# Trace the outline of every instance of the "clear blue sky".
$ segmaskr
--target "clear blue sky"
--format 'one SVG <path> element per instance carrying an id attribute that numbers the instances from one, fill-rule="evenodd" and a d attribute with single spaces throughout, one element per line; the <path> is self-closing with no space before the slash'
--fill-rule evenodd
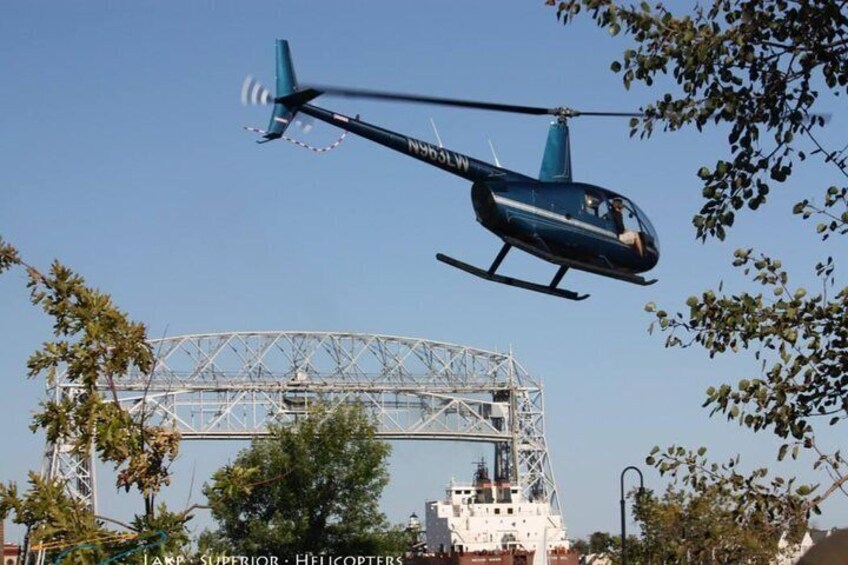
<path id="1" fill-rule="evenodd" d="M 109 293 L 135 318 L 148 324 L 150 336 L 234 330 L 343 330 L 417 336 L 503 351 L 510 346 L 526 368 L 545 382 L 549 444 L 570 536 L 617 529 L 618 473 L 626 465 L 639 464 L 654 444 L 706 445 L 720 458 L 742 452 L 747 467 L 771 465 L 778 442 L 708 417 L 700 407 L 706 386 L 752 376 L 756 366 L 744 355 L 710 361 L 700 350 L 665 351 L 662 336 L 648 336 L 645 302 L 681 307 L 687 296 L 724 280 L 726 287 L 741 288 L 741 279 L 729 268 L 733 248 L 754 245 L 779 256 L 805 279 L 818 258 L 843 250 L 832 244 L 820 247 L 812 231 L 789 213 L 792 202 L 835 180 L 822 168 L 807 167 L 758 214 L 741 216 L 726 243 L 697 243 L 689 220 L 701 203 L 696 168 L 723 156 L 723 132 L 661 134 L 647 141 L 629 140 L 626 122 L 578 120 L 571 124 L 575 177 L 629 194 L 650 215 L 660 234 L 663 253 L 653 287 L 642 288 L 578 273 L 567 276 L 568 287 L 593 294 L 587 302 L 573 303 L 477 280 L 434 261 L 439 250 L 476 264 L 487 264 L 499 248 L 498 241 L 474 222 L 468 183 L 353 136 L 331 154 L 317 155 L 282 142 L 257 147 L 241 125 L 266 126 L 266 110 L 239 106 L 239 88 L 246 73 L 273 82 L 273 40 L 289 38 L 299 80 L 519 103 L 616 110 L 636 109 L 662 90 L 625 90 L 608 65 L 626 45 L 585 21 L 566 29 L 541 2 L 327 2 L 168 2 L 5 3 L 0 10 L 0 108 L 0 234 L 18 246 L 29 263 L 44 266 L 57 257 Z M 428 118 L 434 117 L 446 146 L 488 160 L 491 138 L 505 167 L 537 174 L 548 120 L 468 111 L 327 99 L 320 104 L 432 141 Z M 39 468 L 42 438 L 26 431 L 31 411 L 43 393 L 43 382 L 24 380 L 26 356 L 49 336 L 50 323 L 28 304 L 22 271 L 0 278 L 0 372 L 5 386 L 0 401 L 3 435 L 2 479 L 24 481 L 27 468 Z M 396 444 L 383 508 L 395 522 L 442 494 L 449 478 L 470 479 L 473 460 L 492 451 L 477 445 Z M 199 501 L 199 484 L 238 450 L 238 444 L 183 445 L 175 485 L 164 497 L 176 507 L 185 505 L 194 468 L 194 501 Z M 553 267 L 516 254 L 506 261 L 504 271 L 542 281 L 552 276 Z M 124 516 L 137 501 L 115 495 L 108 475 L 99 482 L 103 513 Z M 845 498 L 828 503 L 818 525 L 848 525 Z M 320 125 L 306 139 L 319 146 L 338 134 Z M 663 482 L 649 470 L 646 483 L 658 488 Z"/>

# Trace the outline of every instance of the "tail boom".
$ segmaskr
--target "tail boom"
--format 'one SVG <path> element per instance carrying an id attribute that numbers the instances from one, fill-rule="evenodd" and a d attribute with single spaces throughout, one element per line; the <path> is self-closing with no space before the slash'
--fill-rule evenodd
<path id="1" fill-rule="evenodd" d="M 305 103 L 298 111 L 317 119 L 404 154 L 471 181 L 485 180 L 497 177 L 503 180 L 533 180 L 521 174 L 494 166 L 466 155 L 433 145 L 425 141 L 403 135 L 360 120 Z"/>

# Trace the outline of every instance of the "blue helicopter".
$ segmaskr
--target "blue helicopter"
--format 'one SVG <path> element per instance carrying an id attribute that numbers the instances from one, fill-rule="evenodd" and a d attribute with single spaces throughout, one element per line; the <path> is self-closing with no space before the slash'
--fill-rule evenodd
<path id="1" fill-rule="evenodd" d="M 273 105 L 273 112 L 267 130 L 244 128 L 262 134 L 261 144 L 282 138 L 298 142 L 284 135 L 287 129 L 301 113 L 367 139 L 471 181 L 471 198 L 477 221 L 503 241 L 503 246 L 488 269 L 476 267 L 440 253 L 435 256 L 439 261 L 486 280 L 573 300 L 583 300 L 589 296 L 557 287 L 569 268 L 645 286 L 657 282 L 638 275 L 653 268 L 659 260 L 659 241 L 655 230 L 645 213 L 631 200 L 609 189 L 572 180 L 568 119 L 582 116 L 638 117 L 643 114 L 611 112 L 584 112 L 565 107 L 549 108 L 504 104 L 326 86 L 299 85 L 296 81 L 288 41 L 276 40 L 276 91 L 275 95 L 249 76 L 242 87 L 242 102 L 248 104 Z M 309 104 L 314 98 L 324 95 L 431 104 L 524 114 L 553 116 L 538 179 L 475 159 L 466 155 L 361 121 L 358 117 L 351 117 Z M 547 285 L 501 275 L 496 273 L 507 253 L 514 247 L 555 265 L 559 268 Z"/>

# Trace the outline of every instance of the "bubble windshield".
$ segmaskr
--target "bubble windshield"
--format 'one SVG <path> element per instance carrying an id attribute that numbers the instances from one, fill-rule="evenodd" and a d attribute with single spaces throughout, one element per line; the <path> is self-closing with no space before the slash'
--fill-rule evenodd
<path id="1" fill-rule="evenodd" d="M 655 246 L 658 252 L 660 248 L 659 239 L 657 233 L 647 216 L 636 204 L 631 201 L 630 204 L 637 217 L 639 222 L 642 227 L 644 232 L 651 236 L 654 241 Z"/>

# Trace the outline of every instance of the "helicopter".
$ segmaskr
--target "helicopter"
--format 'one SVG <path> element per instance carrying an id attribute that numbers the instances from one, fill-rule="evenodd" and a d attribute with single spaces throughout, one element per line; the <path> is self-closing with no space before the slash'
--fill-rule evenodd
<path id="1" fill-rule="evenodd" d="M 596 185 L 573 181 L 572 174 L 568 119 L 586 116 L 639 117 L 640 113 L 580 111 L 566 107 L 547 108 L 358 89 L 297 84 L 289 46 L 287 40 L 276 40 L 276 94 L 249 76 L 242 85 L 242 103 L 274 106 L 267 130 L 248 127 L 244 129 L 262 134 L 261 143 L 282 139 L 305 145 L 285 135 L 287 128 L 302 114 L 337 127 L 470 181 L 472 205 L 479 223 L 502 240 L 503 245 L 488 268 L 477 267 L 440 253 L 435 256 L 437 260 L 482 279 L 571 300 L 584 300 L 590 295 L 558 287 L 567 270 L 574 269 L 643 286 L 655 283 L 656 279 L 646 279 L 638 274 L 651 270 L 659 260 L 659 238 L 648 217 L 633 201 L 618 193 Z M 552 117 L 539 175 L 535 178 L 408 136 L 308 103 L 322 95 L 429 104 Z M 502 275 L 497 272 L 511 248 L 523 251 L 558 267 L 550 282 L 543 284 Z"/>

